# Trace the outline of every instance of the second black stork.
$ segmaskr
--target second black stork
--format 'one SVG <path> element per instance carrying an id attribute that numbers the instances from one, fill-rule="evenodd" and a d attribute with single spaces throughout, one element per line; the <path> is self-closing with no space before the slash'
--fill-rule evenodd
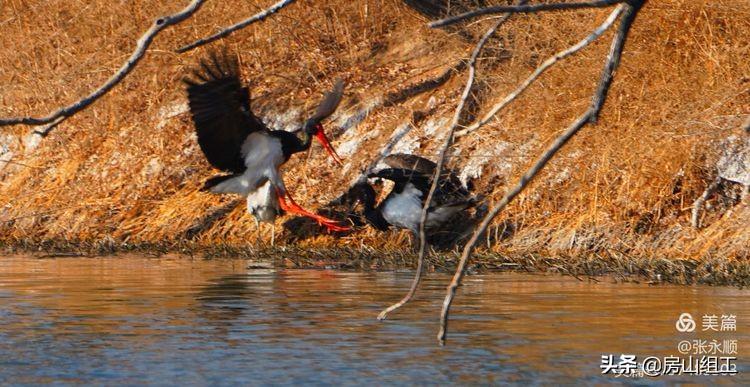
<path id="1" fill-rule="evenodd" d="M 393 188 L 384 200 L 376 204 L 377 195 L 373 187 L 366 181 L 356 183 L 344 197 L 344 201 L 352 203 L 357 202 L 362 204 L 364 217 L 369 224 L 378 230 L 385 231 L 391 226 L 409 230 L 416 236 L 418 235 L 422 209 L 430 189 L 436 165 L 431 161 L 418 156 L 402 154 L 393 154 L 382 160 L 390 167 L 368 175 L 368 178 L 386 179 L 394 182 Z M 428 208 L 425 229 L 428 234 L 442 229 L 457 215 L 472 207 L 476 201 L 462 184 L 454 173 L 446 170 L 439 178 L 438 185 Z"/>
<path id="2" fill-rule="evenodd" d="M 283 181 L 280 168 L 295 153 L 304 151 L 310 148 L 314 136 L 338 164 L 342 163 L 325 135 L 321 122 L 334 112 L 342 97 L 344 84 L 340 80 L 324 98 L 313 116 L 307 120 L 302 128 L 294 132 L 271 130 L 252 112 L 249 88 L 243 85 L 240 78 L 239 63 L 235 54 L 231 56 L 225 51 L 220 53 L 215 51 L 202 61 L 191 77 L 185 79 L 190 109 L 200 147 L 209 163 L 216 168 L 228 173 L 210 178 L 205 183 L 202 189 L 213 193 L 234 193 L 247 197 L 249 210 L 257 220 L 272 221 L 282 210 L 311 218 L 330 230 L 339 231 L 348 230 L 336 221 L 305 210 L 294 201 Z"/>

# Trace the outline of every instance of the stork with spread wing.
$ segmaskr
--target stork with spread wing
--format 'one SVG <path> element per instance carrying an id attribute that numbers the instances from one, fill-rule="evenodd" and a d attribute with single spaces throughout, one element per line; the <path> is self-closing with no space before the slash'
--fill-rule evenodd
<path id="1" fill-rule="evenodd" d="M 206 158 L 213 167 L 228 173 L 209 178 L 201 189 L 214 193 L 234 193 L 247 197 L 248 211 L 259 221 L 273 222 L 282 210 L 312 218 L 329 230 L 343 231 L 348 229 L 335 221 L 304 209 L 294 201 L 283 181 L 280 168 L 293 154 L 310 148 L 314 136 L 335 161 L 341 165 L 341 161 L 325 135 L 321 122 L 332 114 L 340 103 L 343 93 L 344 83 L 339 80 L 323 100 L 312 117 L 307 120 L 302 128 L 294 132 L 271 130 L 252 112 L 249 88 L 243 85 L 240 77 L 239 64 L 236 55 L 231 56 L 224 52 L 214 52 L 200 62 L 200 67 L 193 71 L 192 77 L 185 79 L 190 110 L 200 146 Z"/>

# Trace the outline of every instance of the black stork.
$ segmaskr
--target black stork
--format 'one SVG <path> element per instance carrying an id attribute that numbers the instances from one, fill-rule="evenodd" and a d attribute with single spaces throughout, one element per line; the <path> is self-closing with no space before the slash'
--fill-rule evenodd
<path id="1" fill-rule="evenodd" d="M 228 173 L 207 179 L 202 190 L 214 193 L 236 193 L 247 197 L 248 211 L 259 221 L 272 222 L 282 210 L 312 218 L 329 230 L 338 231 L 349 230 L 333 220 L 305 210 L 294 201 L 283 181 L 280 168 L 293 154 L 310 148 L 314 136 L 335 161 L 341 165 L 340 159 L 326 137 L 321 122 L 335 111 L 342 97 L 344 85 L 342 81 L 338 81 L 333 90 L 326 95 L 313 116 L 307 120 L 302 128 L 294 132 L 279 130 L 270 130 L 251 110 L 249 87 L 243 85 L 240 78 L 239 64 L 236 55 L 229 56 L 225 50 L 220 54 L 214 51 L 207 58 L 200 61 L 200 67 L 194 70 L 191 78 L 185 78 L 190 109 L 200 147 L 209 163 L 216 168 Z"/>
<path id="2" fill-rule="evenodd" d="M 344 196 L 343 201 L 352 204 L 361 203 L 365 220 L 376 229 L 384 231 L 391 226 L 409 230 L 417 237 L 422 209 L 430 188 L 436 164 L 429 160 L 415 155 L 393 154 L 382 160 L 390 167 L 368 175 L 367 178 L 379 178 L 394 181 L 394 187 L 384 200 L 376 205 L 377 196 L 373 187 L 366 180 L 355 184 Z M 442 229 L 455 216 L 473 206 L 476 202 L 467 189 L 463 187 L 454 173 L 447 171 L 442 173 L 428 210 L 425 226 L 427 234 Z"/>

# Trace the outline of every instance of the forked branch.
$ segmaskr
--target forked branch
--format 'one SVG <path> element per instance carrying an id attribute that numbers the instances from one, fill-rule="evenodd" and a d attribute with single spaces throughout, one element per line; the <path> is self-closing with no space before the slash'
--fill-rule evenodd
<path id="1" fill-rule="evenodd" d="M 168 27 L 175 25 L 191 17 L 203 4 L 205 0 L 194 0 L 181 11 L 174 14 L 158 18 L 146 32 L 138 39 L 136 48 L 119 70 L 108 79 L 105 83 L 85 97 L 69 105 L 63 107 L 43 117 L 36 117 L 32 116 L 0 119 L 0 126 L 4 126 L 21 124 L 28 125 L 49 125 L 35 133 L 45 136 L 65 119 L 83 110 L 108 92 L 125 78 L 137 65 L 144 55 L 154 39 L 160 32 Z"/>
<path id="2" fill-rule="evenodd" d="M 183 46 L 177 49 L 176 52 L 183 53 L 225 37 L 236 31 L 246 27 L 257 22 L 265 20 L 269 16 L 275 13 L 288 5 L 292 4 L 296 0 L 281 0 L 251 17 L 237 23 L 221 30 L 214 34 L 204 38 L 197 40 L 192 43 Z"/>
<path id="3" fill-rule="evenodd" d="M 488 29 L 476 45 L 468 62 L 469 71 L 468 78 L 459 102 L 454 113 L 450 128 L 444 144 L 441 148 L 430 189 L 421 212 L 419 231 L 419 247 L 418 260 L 416 272 L 409 291 L 400 301 L 388 307 L 379 314 L 378 319 L 382 320 L 386 319 L 389 313 L 401 307 L 410 301 L 416 292 L 422 276 L 426 245 L 425 224 L 429 207 L 437 187 L 444 163 L 446 154 L 452 143 L 454 131 L 458 125 L 460 117 L 474 84 L 476 70 L 475 65 L 480 53 L 487 42 L 495 33 L 500 26 L 512 15 L 506 14 L 495 22 L 493 26 Z M 528 0 L 520 0 L 521 5 Z"/>
<path id="4" fill-rule="evenodd" d="M 457 289 L 461 282 L 469 259 L 480 237 L 498 214 L 516 197 L 522 192 L 562 147 L 584 127 L 588 124 L 595 122 L 606 99 L 615 71 L 619 64 L 623 48 L 632 24 L 646 0 L 632 0 L 627 4 L 617 32 L 614 37 L 598 86 L 589 108 L 552 143 L 547 149 L 523 175 L 520 179 L 488 213 L 465 246 L 460 257 L 458 266 L 447 291 L 441 311 L 440 328 L 437 338 L 441 344 L 445 344 L 450 307 Z"/>
<path id="5" fill-rule="evenodd" d="M 691 224 L 694 228 L 699 229 L 701 228 L 701 216 L 704 204 L 719 188 L 723 179 L 719 176 L 716 177 L 709 185 L 699 198 L 694 202 L 691 214 Z"/>
<path id="6" fill-rule="evenodd" d="M 432 28 L 445 27 L 466 20 L 489 14 L 516 13 L 533 13 L 545 11 L 556 11 L 607 7 L 616 4 L 634 0 L 594 0 L 585 2 L 556 3 L 523 5 L 497 6 L 482 8 L 467 12 L 435 21 L 428 25 Z"/>
<path id="7" fill-rule="evenodd" d="M 501 101 L 492 107 L 488 113 L 481 119 L 463 130 L 456 132 L 456 137 L 461 137 L 476 130 L 490 122 L 496 114 L 516 99 L 538 78 L 551 67 L 561 60 L 579 51 L 600 37 L 613 24 L 623 11 L 624 6 L 620 5 L 610 14 L 608 18 L 589 35 L 574 45 L 553 55 L 544 62 L 523 82 L 512 92 Z"/>

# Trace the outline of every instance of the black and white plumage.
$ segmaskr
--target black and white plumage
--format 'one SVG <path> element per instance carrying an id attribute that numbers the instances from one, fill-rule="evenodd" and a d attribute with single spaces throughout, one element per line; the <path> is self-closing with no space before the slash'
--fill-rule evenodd
<path id="1" fill-rule="evenodd" d="M 384 200 L 376 205 L 376 194 L 374 189 L 368 182 L 358 182 L 346 195 L 345 201 L 359 201 L 363 206 L 363 215 L 369 224 L 378 230 L 387 230 L 389 226 L 410 230 L 414 234 L 418 233 L 422 209 L 430 188 L 436 165 L 431 161 L 418 156 L 398 154 L 386 157 L 384 161 L 390 167 L 368 175 L 368 178 L 378 178 L 393 181 L 394 187 Z M 448 172 L 442 174 L 428 210 L 425 226 L 427 233 L 442 229 L 453 217 L 475 205 L 475 200 L 467 190 L 463 188 L 454 173 Z"/>
<path id="2" fill-rule="evenodd" d="M 471 182 L 466 183 L 468 188 L 465 188 L 456 173 L 450 169 L 444 168 L 441 172 L 435 194 L 439 196 L 442 201 L 460 201 L 470 196 L 470 190 L 473 188 Z M 438 165 L 430 160 L 416 155 L 398 153 L 387 156 L 382 161 L 391 168 L 402 169 L 413 171 L 430 179 L 431 186 L 431 179 Z"/>
<path id="3" fill-rule="evenodd" d="M 484 6 L 487 2 L 484 0 L 404 0 L 405 4 L 420 13 L 429 18 L 434 19 L 464 12 Z"/>
<path id="4" fill-rule="evenodd" d="M 260 231 L 260 222 L 271 224 L 271 245 L 274 246 L 275 236 L 275 221 L 277 217 L 283 214 L 279 203 L 278 196 L 269 180 L 265 180 L 256 190 L 252 191 L 247 195 L 246 202 L 247 210 L 254 218 L 256 222 L 256 226 Z"/>
<path id="5" fill-rule="evenodd" d="M 280 168 L 293 154 L 309 149 L 314 136 L 334 159 L 341 162 L 325 136 L 321 122 L 333 113 L 341 100 L 344 85 L 342 81 L 337 82 L 333 90 L 327 94 L 312 117 L 305 122 L 304 127 L 295 132 L 271 130 L 252 112 L 249 88 L 241 84 L 238 57 L 222 53 L 212 52 L 209 58 L 200 61 L 200 67 L 193 72 L 192 77 L 185 79 L 190 109 L 200 147 L 210 164 L 216 168 L 228 173 L 210 178 L 205 183 L 202 189 L 213 193 L 234 193 L 247 197 L 248 211 L 259 221 L 271 222 L 284 210 L 312 218 L 332 230 L 343 229 L 335 221 L 307 211 L 295 203 L 283 181 Z"/>

